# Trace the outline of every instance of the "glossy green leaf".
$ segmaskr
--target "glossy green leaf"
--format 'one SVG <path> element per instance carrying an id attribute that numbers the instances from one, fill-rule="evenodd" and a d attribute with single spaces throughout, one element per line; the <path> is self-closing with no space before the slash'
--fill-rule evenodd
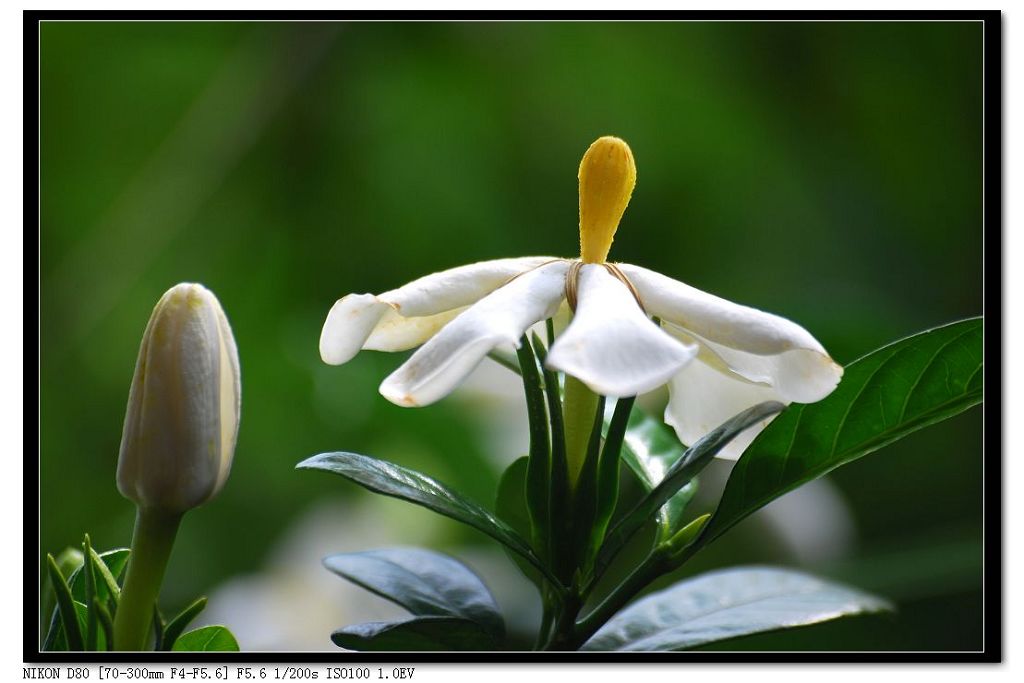
<path id="1" fill-rule="evenodd" d="M 672 430 L 663 423 L 634 405 L 630 414 L 621 451 L 621 459 L 633 472 L 648 492 L 659 484 L 670 467 L 682 456 L 686 449 L 679 441 Z M 680 521 L 683 511 L 696 492 L 696 479 L 685 486 L 657 512 L 657 520 L 663 536 L 667 538 Z M 615 410 L 611 407 L 605 414 L 605 429 L 606 435 Z"/>
<path id="2" fill-rule="evenodd" d="M 158 634 L 158 650 L 172 650 L 174 644 L 184 630 L 203 610 L 207 603 L 207 597 L 200 597 L 184 609 L 163 627 Z"/>
<path id="3" fill-rule="evenodd" d="M 982 318 L 973 318 L 926 331 L 881 348 L 848 365 L 837 389 L 822 401 L 809 405 L 793 404 L 779 416 L 752 442 L 732 471 L 718 508 L 698 542 L 703 546 L 749 514 L 796 487 L 878 449 L 918 429 L 957 414 L 983 401 Z"/>
<path id="4" fill-rule="evenodd" d="M 215 651 L 219 652 L 239 651 L 239 646 L 235 638 L 227 627 L 219 625 L 212 625 L 199 628 L 183 634 L 176 639 L 172 651 L 203 652 Z"/>
<path id="5" fill-rule="evenodd" d="M 412 502 L 473 527 L 492 537 L 523 557 L 545 574 L 553 582 L 557 582 L 532 551 L 528 543 L 513 529 L 481 506 L 442 484 L 418 472 L 384 461 L 353 453 L 334 452 L 316 455 L 300 463 L 296 468 L 320 470 L 339 475 L 374 492 Z"/>
<path id="6" fill-rule="evenodd" d="M 817 623 L 845 616 L 885 611 L 892 608 L 885 600 L 847 587 L 795 571 L 763 567 L 741 567 L 700 575 L 644 597 L 618 613 L 582 646 L 582 650 L 659 651 L 687 649 L 707 643 L 756 633 Z"/>
<path id="7" fill-rule="evenodd" d="M 333 555 L 324 559 L 324 565 L 331 571 L 384 598 L 392 601 L 418 616 L 438 616 L 462 618 L 475 622 L 498 638 L 503 637 L 505 628 L 503 617 L 492 595 L 480 578 L 464 564 L 449 556 L 424 548 L 400 547 Z"/>
<path id="8" fill-rule="evenodd" d="M 643 500 L 610 530 L 598 557 L 595 571 L 599 573 L 619 551 L 636 531 L 661 508 L 737 435 L 746 429 L 781 411 L 786 406 L 777 402 L 765 402 L 745 410 L 714 429 L 696 442 L 664 472 L 661 479 Z"/>
<path id="9" fill-rule="evenodd" d="M 473 621 L 451 617 L 423 617 L 401 622 L 381 622 L 358 624 L 340 629 L 331 634 L 332 641 L 340 647 L 351 650 L 364 651 L 448 651 L 493 650 L 497 646 L 490 634 Z"/>

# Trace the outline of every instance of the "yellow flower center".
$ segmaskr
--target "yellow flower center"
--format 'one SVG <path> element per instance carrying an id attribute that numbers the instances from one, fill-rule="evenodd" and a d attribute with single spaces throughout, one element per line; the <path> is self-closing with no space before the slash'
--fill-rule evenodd
<path id="1" fill-rule="evenodd" d="M 636 168 L 631 150 L 623 140 L 610 136 L 604 136 L 593 142 L 584 155 L 579 168 L 579 200 L 581 259 L 584 263 L 605 263 L 619 223 L 631 196 L 636 180 Z"/>

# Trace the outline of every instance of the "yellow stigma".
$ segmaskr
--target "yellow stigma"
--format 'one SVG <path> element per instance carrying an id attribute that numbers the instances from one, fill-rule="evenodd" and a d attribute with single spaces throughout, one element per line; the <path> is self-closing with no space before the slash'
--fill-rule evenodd
<path id="1" fill-rule="evenodd" d="M 631 196 L 636 180 L 636 168 L 631 150 L 623 140 L 610 136 L 604 136 L 593 142 L 584 155 L 579 168 L 579 200 L 581 259 L 585 263 L 605 263 L 616 230 Z"/>

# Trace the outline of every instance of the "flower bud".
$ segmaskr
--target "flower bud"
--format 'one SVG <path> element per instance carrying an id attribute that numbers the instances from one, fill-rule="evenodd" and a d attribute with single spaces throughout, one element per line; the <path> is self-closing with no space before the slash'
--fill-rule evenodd
<path id="1" fill-rule="evenodd" d="M 119 491 L 142 509 L 182 513 L 209 500 L 221 489 L 230 471 L 240 417 L 240 376 L 237 350 L 230 326 L 216 297 L 202 285 L 185 283 L 169 289 L 155 306 L 143 336 L 130 391 L 118 462 L 117 481 Z"/>

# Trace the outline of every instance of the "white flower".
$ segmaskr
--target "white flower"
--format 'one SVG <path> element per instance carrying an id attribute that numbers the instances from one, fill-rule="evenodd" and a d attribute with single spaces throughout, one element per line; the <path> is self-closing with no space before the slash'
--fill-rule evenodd
<path id="1" fill-rule="evenodd" d="M 424 406 L 445 397 L 497 346 L 518 345 L 521 336 L 533 325 L 555 315 L 564 301 L 576 305 L 572 320 L 547 353 L 547 366 L 579 379 L 598 394 L 613 397 L 635 396 L 668 383 L 670 399 L 664 418 L 688 445 L 732 416 L 764 400 L 811 403 L 830 394 L 843 372 L 808 331 L 787 319 L 721 299 L 650 270 L 629 264 L 609 264 L 604 261 L 636 177 L 630 150 L 620 139 L 605 137 L 592 144 L 580 167 L 581 261 L 542 256 L 485 261 L 432 274 L 380 295 L 352 294 L 337 301 L 329 313 L 320 338 L 320 355 L 329 364 L 344 364 L 362 349 L 398 351 L 421 347 L 380 385 L 381 394 L 400 406 Z M 720 456 L 736 458 L 768 420 L 738 436 Z"/>
<path id="2" fill-rule="evenodd" d="M 211 498 L 221 489 L 230 471 L 239 424 L 240 406 L 240 377 L 237 350 L 230 326 L 215 295 L 199 284 L 179 284 L 167 291 L 154 308 L 144 333 L 130 391 L 118 463 L 117 482 L 120 492 L 144 509 L 179 513 L 195 507 Z"/>

